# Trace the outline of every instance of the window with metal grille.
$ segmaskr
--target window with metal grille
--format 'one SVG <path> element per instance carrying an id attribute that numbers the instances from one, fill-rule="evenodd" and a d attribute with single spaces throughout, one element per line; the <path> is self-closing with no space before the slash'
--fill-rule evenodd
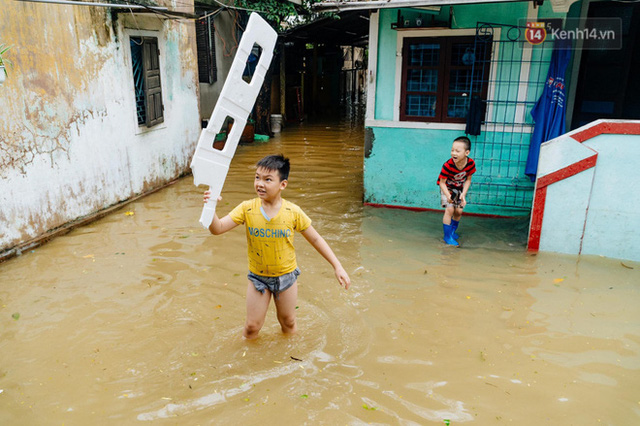
<path id="1" fill-rule="evenodd" d="M 156 37 L 131 36 L 130 40 L 134 85 L 135 90 L 137 121 L 140 126 L 144 125 L 151 127 L 164 121 L 163 110 L 160 73 L 158 41 Z"/>
<path id="2" fill-rule="evenodd" d="M 472 84 L 472 80 L 479 81 L 482 74 L 480 69 L 473 70 L 474 63 L 484 60 L 489 53 L 482 45 L 480 49 L 474 45 L 474 37 L 430 37 L 426 38 L 405 38 L 403 48 L 402 87 L 400 110 L 400 119 L 404 121 L 419 121 L 461 123 L 465 122 L 471 99 L 474 96 L 486 97 L 487 84 Z"/>
<path id="3" fill-rule="evenodd" d="M 217 81 L 217 69 L 215 45 L 215 30 L 213 17 L 210 16 L 196 21 L 196 32 L 197 54 L 199 77 L 199 82 L 211 84 Z"/>

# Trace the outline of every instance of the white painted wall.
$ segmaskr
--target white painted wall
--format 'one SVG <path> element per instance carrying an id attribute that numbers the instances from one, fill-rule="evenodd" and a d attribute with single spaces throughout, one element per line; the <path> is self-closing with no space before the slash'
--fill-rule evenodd
<path id="1" fill-rule="evenodd" d="M 600 135 L 584 143 L 599 153 L 595 171 L 594 182 L 590 195 L 590 200 L 582 246 L 582 253 L 640 261 L 640 190 L 638 186 L 640 182 L 640 135 Z"/>
<path id="2" fill-rule="evenodd" d="M 541 179 L 559 172 L 598 153 L 595 166 L 547 185 L 539 244 L 539 250 L 572 254 L 585 254 L 640 261 L 640 192 L 636 187 L 640 179 L 640 136 L 638 132 L 640 122 L 599 120 L 542 145 L 538 170 L 538 186 Z M 588 134 L 595 128 L 606 129 L 580 143 L 570 136 L 579 134 Z M 606 133 L 609 123 L 620 126 L 630 123 L 624 130 L 626 134 Z M 537 190 L 533 210 L 535 215 L 539 194 Z M 533 235 L 530 230 L 530 242 Z M 628 130 L 635 126 L 633 131 Z"/>
<path id="3" fill-rule="evenodd" d="M 17 2 L 8 2 L 0 11 L 0 32 L 3 42 L 14 46 L 11 52 L 14 65 L 7 80 L 0 88 L 0 233 L 0 255 L 13 247 L 42 235 L 69 222 L 158 187 L 186 172 L 200 132 L 195 34 L 192 21 L 168 21 L 157 17 L 121 15 L 113 22 L 107 9 Z M 129 41 L 130 34 L 153 34 L 159 39 L 162 84 L 165 122 L 149 129 L 137 126 Z"/>

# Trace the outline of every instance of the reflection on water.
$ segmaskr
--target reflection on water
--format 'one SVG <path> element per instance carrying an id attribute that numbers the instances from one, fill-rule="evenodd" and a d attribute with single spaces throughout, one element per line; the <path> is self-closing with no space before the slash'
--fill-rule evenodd
<path id="1" fill-rule="evenodd" d="M 344 121 L 291 126 L 268 142 L 238 147 L 218 209 L 223 214 L 243 200 L 252 197 L 253 164 L 264 155 L 281 152 L 292 158 L 292 173 L 284 197 L 302 206 L 350 272 L 353 284 L 349 292 L 340 289 L 329 266 L 301 236 L 296 239 L 301 270 L 298 313 L 300 334 L 290 337 L 282 336 L 272 308 L 259 340 L 250 342 L 242 340 L 247 261 L 244 231 L 239 229 L 216 238 L 198 226 L 203 188 L 196 188 L 190 176 L 119 211 L 0 266 L 0 424 L 282 424 L 402 424 L 432 424 L 455 423 L 539 425 L 552 423 L 626 425 L 640 422 L 640 325 L 639 265 L 610 259 L 549 254 L 531 255 L 525 251 L 527 221 L 464 217 L 459 228 L 462 248 L 454 249 L 441 243 L 441 214 L 362 207 L 363 124 Z"/>

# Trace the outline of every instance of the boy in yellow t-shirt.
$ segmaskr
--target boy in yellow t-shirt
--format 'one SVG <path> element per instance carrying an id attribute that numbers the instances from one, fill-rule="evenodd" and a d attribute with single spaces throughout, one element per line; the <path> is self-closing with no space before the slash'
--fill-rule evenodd
<path id="1" fill-rule="evenodd" d="M 246 300 L 247 316 L 243 334 L 246 339 L 256 338 L 264 323 L 268 307 L 273 293 L 278 320 L 284 333 L 293 333 L 297 331 L 295 310 L 297 299 L 297 278 L 300 273 L 297 264 L 293 243 L 294 231 L 300 232 L 325 259 L 334 267 L 335 275 L 341 285 L 348 289 L 350 285 L 350 278 L 327 243 L 312 226 L 310 218 L 296 205 L 280 197 L 287 185 L 290 166 L 289 160 L 281 155 L 270 155 L 257 162 L 254 184 L 254 189 L 259 197 L 242 203 L 221 219 L 215 214 L 209 229 L 212 234 L 217 235 L 224 233 L 242 224 L 246 224 L 249 266 L 247 296 Z M 204 196 L 205 203 L 210 197 L 208 190 Z"/>

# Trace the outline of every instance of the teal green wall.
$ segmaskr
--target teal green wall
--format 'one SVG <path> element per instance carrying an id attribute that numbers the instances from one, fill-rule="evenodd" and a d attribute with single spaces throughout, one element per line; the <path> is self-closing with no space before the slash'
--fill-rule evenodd
<path id="1" fill-rule="evenodd" d="M 379 32 L 378 55 L 377 67 L 375 117 L 381 120 L 393 120 L 393 102 L 395 89 L 396 47 L 396 31 L 390 31 L 391 23 L 396 22 L 396 9 L 390 10 L 384 9 L 380 11 L 379 24 Z"/>
<path id="2" fill-rule="evenodd" d="M 450 156 L 451 142 L 458 136 L 464 135 L 464 130 L 435 130 L 374 126 L 369 127 L 364 179 L 365 193 L 365 202 L 380 204 L 432 209 L 441 209 L 438 186 L 436 182 L 441 166 Z M 379 13 L 379 24 L 375 108 L 374 119 L 393 121 L 396 80 L 402 77 L 396 74 L 397 31 L 391 29 L 391 24 L 396 22 L 398 9 L 381 9 Z M 500 149 L 491 161 L 491 182 L 503 184 L 502 194 L 494 200 L 496 204 L 510 197 L 522 197 L 522 187 L 529 188 L 529 194 L 534 186 L 524 174 L 524 163 L 521 170 L 513 170 L 513 165 L 507 166 L 507 156 L 523 155 L 513 150 L 524 150 L 528 144 L 529 134 L 511 134 L 507 131 L 497 136 L 499 140 L 520 142 L 509 149 Z M 453 6 L 455 20 L 451 26 L 455 29 L 475 29 L 477 21 L 505 24 L 518 24 L 520 18 L 526 18 L 529 2 L 512 3 L 464 5 Z M 500 43 L 499 57 L 515 61 L 501 64 L 497 69 L 497 77 L 518 80 L 521 68 L 522 50 L 519 46 Z M 529 215 L 529 208 L 518 209 L 496 206 L 473 204 L 474 188 L 473 183 L 469 195 L 470 203 L 466 211 L 472 213 L 506 215 Z M 515 116 L 515 107 L 495 107 L 492 119 L 499 118 L 509 120 Z M 566 16 L 553 12 L 549 1 L 537 10 L 540 18 L 553 18 Z M 540 66 L 532 65 L 531 75 L 539 75 L 540 83 L 546 79 L 548 63 Z M 401 9 L 403 18 L 413 20 L 419 15 L 430 16 L 423 11 L 412 9 Z M 541 91 L 541 87 L 528 86 L 527 101 L 536 101 Z M 538 51 L 533 50 L 533 60 L 548 60 L 552 52 L 549 48 L 540 59 Z M 504 85 L 496 95 L 502 99 L 514 96 Z M 442 7 L 438 20 L 448 21 L 449 7 Z M 482 138 L 493 141 L 493 135 L 484 133 Z M 471 136 L 473 159 L 476 138 Z M 530 113 L 525 111 L 526 122 L 531 123 Z M 489 165 L 478 164 L 483 170 L 485 175 Z M 501 38 L 506 39 L 506 31 L 502 31 Z"/>
<path id="3" fill-rule="evenodd" d="M 365 160 L 365 168 L 364 181 L 366 202 L 414 207 L 439 208 L 439 190 L 436 184 L 441 165 L 450 157 L 451 142 L 462 133 L 454 130 L 434 132 L 422 130 L 375 127 L 373 131 L 373 139 L 371 145 L 371 154 Z"/>

